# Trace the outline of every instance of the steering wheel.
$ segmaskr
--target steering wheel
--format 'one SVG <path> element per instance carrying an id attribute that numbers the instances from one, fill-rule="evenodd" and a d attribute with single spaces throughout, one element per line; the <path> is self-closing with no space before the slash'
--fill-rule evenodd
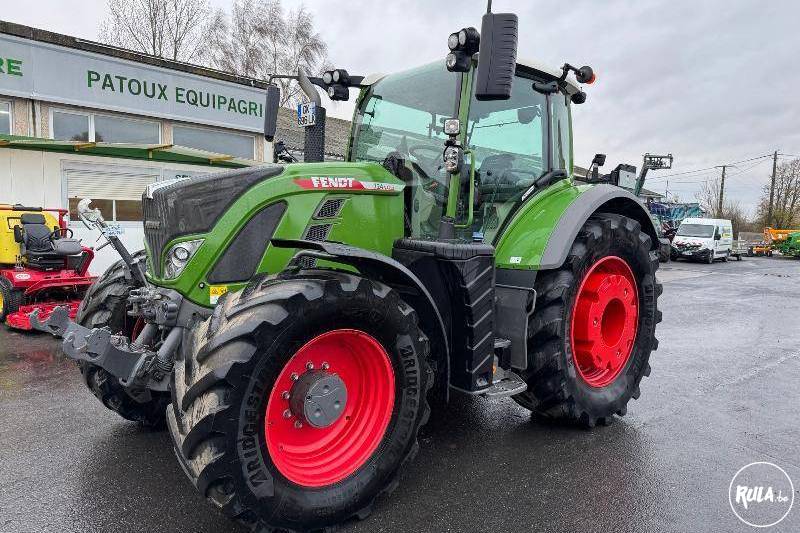
<path id="1" fill-rule="evenodd" d="M 51 241 L 66 237 L 67 238 L 73 238 L 74 234 L 73 230 L 68 228 L 60 228 L 51 232 L 48 238 Z"/>

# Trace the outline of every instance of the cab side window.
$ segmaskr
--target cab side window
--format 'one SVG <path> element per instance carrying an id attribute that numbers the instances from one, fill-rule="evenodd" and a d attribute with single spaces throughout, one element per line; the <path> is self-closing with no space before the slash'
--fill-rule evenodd
<path id="1" fill-rule="evenodd" d="M 551 128 L 553 139 L 552 145 L 553 149 L 552 160 L 554 169 L 565 169 L 571 176 L 573 168 L 571 124 L 570 110 L 568 98 L 564 95 L 558 93 L 551 96 Z"/>

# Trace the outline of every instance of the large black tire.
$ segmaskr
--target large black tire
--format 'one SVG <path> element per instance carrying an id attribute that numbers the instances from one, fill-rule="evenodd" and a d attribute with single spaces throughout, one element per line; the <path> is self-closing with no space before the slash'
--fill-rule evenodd
<path id="1" fill-rule="evenodd" d="M 3 323 L 8 315 L 17 311 L 19 308 L 22 301 L 22 291 L 14 289 L 11 283 L 4 277 L 0 277 L 0 323 Z"/>
<path id="2" fill-rule="evenodd" d="M 130 337 L 134 331 L 136 320 L 127 315 L 126 309 L 129 292 L 137 286 L 124 263 L 121 259 L 107 269 L 88 290 L 78 309 L 76 320 L 80 325 L 89 328 L 109 327 L 112 332 Z M 129 390 L 122 386 L 116 378 L 98 366 L 80 361 L 79 366 L 85 383 L 92 393 L 109 409 L 116 412 L 125 419 L 137 422 L 146 427 L 162 430 L 165 426 L 165 413 L 170 398 L 169 394 L 143 390 Z M 133 254 L 134 259 L 142 259 L 145 255 L 144 250 Z"/>
<path id="3" fill-rule="evenodd" d="M 375 497 L 396 487 L 401 469 L 418 451 L 417 433 L 429 416 L 427 394 L 435 379 L 428 363 L 429 342 L 418 326 L 416 313 L 388 286 L 353 275 L 328 271 L 302 271 L 296 274 L 255 278 L 242 293 L 227 295 L 221 299 L 212 317 L 194 329 L 191 340 L 176 362 L 173 378 L 173 401 L 167 412 L 168 422 L 180 463 L 201 494 L 215 507 L 256 531 L 317 531 L 352 518 L 362 519 L 370 514 Z M 391 418 L 376 450 L 359 469 L 336 483 L 313 488 L 292 482 L 281 473 L 268 449 L 265 427 L 269 399 L 282 370 L 308 341 L 330 331 L 361 330 L 377 340 L 389 356 L 393 370 L 395 397 Z"/>
<path id="4" fill-rule="evenodd" d="M 528 368 L 524 375 L 528 385 L 527 391 L 514 397 L 519 404 L 544 418 L 566 421 L 589 427 L 611 423 L 614 414 L 625 415 L 629 400 L 639 398 L 641 378 L 650 374 L 649 356 L 658 345 L 654 329 L 662 317 L 656 302 L 663 289 L 654 276 L 659 264 L 657 251 L 651 249 L 651 239 L 637 221 L 620 215 L 599 213 L 589 218 L 577 236 L 564 263 L 559 269 L 541 272 L 536 281 L 537 302 L 529 324 Z M 590 386 L 577 370 L 572 348 L 571 335 L 572 316 L 580 284 L 593 265 L 607 256 L 618 256 L 630 267 L 637 284 L 639 301 L 637 332 L 630 356 L 615 379 L 603 387 Z"/>

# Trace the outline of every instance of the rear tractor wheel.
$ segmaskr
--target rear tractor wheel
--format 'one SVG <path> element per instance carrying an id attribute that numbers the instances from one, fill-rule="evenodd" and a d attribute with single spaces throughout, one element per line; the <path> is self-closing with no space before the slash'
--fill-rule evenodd
<path id="1" fill-rule="evenodd" d="M 417 433 L 430 413 L 426 395 L 434 380 L 428 364 L 429 342 L 418 326 L 415 312 L 390 287 L 353 275 L 333 272 L 305 271 L 295 274 L 254 280 L 242 293 L 225 296 L 212 317 L 194 332 L 191 344 L 175 364 L 172 405 L 168 410 L 168 423 L 180 462 L 202 495 L 228 515 L 258 531 L 296 531 L 321 530 L 353 517 L 366 518 L 377 495 L 394 488 L 401 468 L 418 450 Z"/>
<path id="2" fill-rule="evenodd" d="M 88 290 L 77 312 L 76 322 L 87 328 L 109 328 L 114 334 L 121 334 L 133 339 L 144 324 L 127 315 L 127 301 L 130 291 L 136 287 L 124 262 L 120 260 L 109 267 Z M 170 394 L 144 390 L 135 391 L 124 388 L 115 377 L 98 366 L 83 362 L 78 362 L 85 383 L 92 393 L 108 408 L 128 420 L 137 422 L 146 427 L 162 429 L 165 425 L 165 414 Z M 144 250 L 133 254 L 134 259 L 144 258 Z"/>
<path id="3" fill-rule="evenodd" d="M 635 220 L 619 215 L 602 213 L 593 216 L 585 223 L 572 246 L 564 265 L 556 270 L 541 272 L 536 280 L 537 302 L 529 327 L 527 391 L 514 397 L 518 403 L 544 418 L 564 420 L 590 427 L 611 422 L 614 414 L 625 415 L 629 400 L 639 398 L 641 378 L 650 374 L 649 356 L 658 347 L 654 329 L 662 317 L 656 303 L 662 289 L 654 276 L 659 264 L 657 251 L 651 249 L 651 239 Z"/>

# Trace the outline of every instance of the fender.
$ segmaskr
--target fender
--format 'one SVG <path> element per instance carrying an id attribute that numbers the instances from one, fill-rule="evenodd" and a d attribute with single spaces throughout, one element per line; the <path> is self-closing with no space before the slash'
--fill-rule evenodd
<path id="1" fill-rule="evenodd" d="M 420 327 L 430 339 L 432 352 L 439 365 L 438 369 L 445 378 L 443 386 L 446 391 L 450 376 L 449 367 L 450 352 L 448 337 L 442 317 L 430 293 L 418 277 L 402 264 L 388 256 L 353 246 L 333 242 L 283 239 L 272 239 L 271 244 L 278 248 L 294 248 L 299 250 L 286 268 L 291 269 L 296 259 L 306 256 L 351 266 L 369 278 L 377 280 L 397 290 L 405 301 L 418 313 Z"/>
<path id="2" fill-rule="evenodd" d="M 648 211 L 639 199 L 627 190 L 609 184 L 587 185 L 575 185 L 566 179 L 531 197 L 518 208 L 500 235 L 496 245 L 496 259 L 498 268 L 537 270 L 556 269 L 564 263 L 570 248 L 582 226 L 591 215 L 597 212 L 617 213 L 637 220 L 652 240 L 651 249 L 658 249 L 658 235 Z"/>

